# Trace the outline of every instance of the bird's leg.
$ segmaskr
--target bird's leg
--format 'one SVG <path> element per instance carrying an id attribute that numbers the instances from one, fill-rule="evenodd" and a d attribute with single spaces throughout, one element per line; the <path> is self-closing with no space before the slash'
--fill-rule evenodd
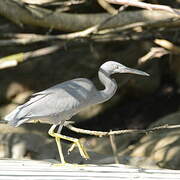
<path id="1" fill-rule="evenodd" d="M 63 164 L 64 162 L 65 164 L 64 157 L 62 151 L 62 149 L 60 143 L 60 139 L 62 139 L 73 142 L 73 144 L 69 150 L 70 153 L 74 148 L 76 144 L 79 149 L 79 151 L 82 157 L 86 159 L 89 159 L 89 156 L 86 151 L 84 147 L 80 142 L 79 139 L 74 138 L 59 134 L 60 133 L 54 133 L 54 129 L 56 128 L 56 125 L 52 125 L 52 127 L 50 128 L 48 132 L 50 136 L 54 137 L 56 138 L 56 142 L 58 147 L 60 158 Z"/>
<path id="2" fill-rule="evenodd" d="M 49 135 L 54 137 L 53 134 L 54 134 L 54 130 L 56 127 L 56 125 L 52 125 L 48 132 Z"/>
<path id="3" fill-rule="evenodd" d="M 55 134 L 54 131 L 54 130 L 56 127 L 56 125 L 52 125 L 48 132 L 49 135 L 55 137 L 56 143 L 57 145 L 60 158 L 62 164 L 66 164 L 65 159 L 64 161 L 64 156 L 62 150 L 61 142 L 60 141 L 60 137 L 57 137 L 53 134 Z"/>
<path id="4" fill-rule="evenodd" d="M 63 156 L 62 148 L 61 144 L 60 139 L 59 137 L 55 137 L 56 142 L 58 149 L 61 161 L 62 164 L 65 164 L 66 163 L 64 159 L 64 154 Z"/>
<path id="5" fill-rule="evenodd" d="M 73 144 L 74 144 L 75 144 L 75 145 L 74 145 L 72 145 L 72 146 L 69 151 L 69 152 L 73 150 L 74 146 L 76 145 L 78 145 L 77 146 L 82 157 L 86 159 L 89 159 L 89 156 L 86 151 L 84 147 L 80 142 L 79 139 L 74 138 L 63 135 L 56 133 L 53 134 L 55 135 L 53 136 L 58 137 L 65 140 L 73 142 Z"/>
<path id="6" fill-rule="evenodd" d="M 70 153 L 74 148 L 77 144 L 77 146 L 78 148 L 80 153 L 83 158 L 88 159 L 89 157 L 89 156 L 86 151 L 84 147 L 80 142 L 79 139 L 74 138 L 66 136 L 60 134 L 62 127 L 62 125 L 60 125 L 58 129 L 57 134 L 61 135 L 61 139 L 62 138 L 66 140 L 71 141 L 73 142 L 72 146 L 68 149 L 68 154 L 70 154 Z M 67 121 L 64 122 L 67 123 Z"/>

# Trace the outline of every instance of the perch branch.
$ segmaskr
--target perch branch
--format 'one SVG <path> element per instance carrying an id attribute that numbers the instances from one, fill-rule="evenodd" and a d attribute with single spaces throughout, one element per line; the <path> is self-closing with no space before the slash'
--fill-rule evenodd
<path id="1" fill-rule="evenodd" d="M 84 129 L 75 127 L 71 124 L 75 123 L 72 121 L 66 121 L 63 125 L 72 131 L 73 131 L 77 133 L 85 134 L 90 135 L 102 137 L 103 136 L 117 135 L 126 134 L 136 134 L 134 133 L 141 134 L 145 134 L 155 132 L 161 130 L 175 129 L 180 128 L 180 125 L 170 125 L 166 124 L 161 126 L 154 127 L 146 129 L 129 129 L 112 131 L 96 131 Z M 35 123 L 42 122 L 43 124 L 43 121 L 42 121 L 33 120 L 26 123 Z M 8 122 L 4 120 L 0 120 L 0 123 L 4 124 L 8 124 Z"/>
<path id="2" fill-rule="evenodd" d="M 147 129 L 133 129 L 121 130 L 105 132 L 103 131 L 95 131 L 87 130 L 79 128 L 77 128 L 73 126 L 70 124 L 66 124 L 65 126 L 69 129 L 77 133 L 79 133 L 91 135 L 102 137 L 103 136 L 117 135 L 124 134 L 142 133 L 147 133 L 154 132 L 159 130 L 170 129 L 180 128 L 180 125 L 168 125 L 168 124 L 160 126 Z"/>

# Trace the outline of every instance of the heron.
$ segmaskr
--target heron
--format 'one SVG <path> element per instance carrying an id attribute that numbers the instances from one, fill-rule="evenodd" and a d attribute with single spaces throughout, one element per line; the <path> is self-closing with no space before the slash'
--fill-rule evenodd
<path id="1" fill-rule="evenodd" d="M 46 122 L 52 124 L 48 132 L 50 136 L 54 137 L 56 142 L 61 162 L 61 164 L 66 164 L 63 154 L 60 140 L 63 139 L 72 142 L 72 147 L 68 150 L 70 151 L 76 146 L 78 147 L 80 154 L 83 158 L 88 159 L 89 157 L 88 153 L 78 139 L 66 136 L 61 134 L 62 128 L 66 120 L 70 120 L 74 115 L 86 108 L 92 105 L 102 103 L 110 99 L 115 93 L 117 89 L 117 84 L 115 79 L 111 78 L 111 75 L 117 73 L 128 73 L 140 75 L 145 76 L 149 76 L 149 74 L 140 70 L 130 68 L 119 63 L 115 61 L 107 61 L 100 66 L 98 73 L 99 81 L 104 85 L 104 89 L 98 91 L 93 83 L 89 79 L 83 78 L 78 78 L 63 82 L 51 87 L 47 89 L 33 94 L 27 102 L 19 106 L 4 118 L 9 124 L 16 127 L 22 124 L 32 120 L 36 120 L 41 119 L 41 121 Z M 55 132 L 56 127 L 58 127 L 57 131 Z"/>

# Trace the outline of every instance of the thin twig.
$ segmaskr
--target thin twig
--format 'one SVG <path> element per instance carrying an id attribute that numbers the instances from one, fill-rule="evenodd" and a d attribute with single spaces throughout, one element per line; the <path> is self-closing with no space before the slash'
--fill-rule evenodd
<path id="1" fill-rule="evenodd" d="M 114 158 L 116 164 L 120 164 L 118 157 L 117 150 L 116 141 L 115 140 L 115 136 L 113 135 L 111 135 L 109 136 L 112 149 Z"/>
<path id="2" fill-rule="evenodd" d="M 127 129 L 123 130 L 109 131 L 96 131 L 88 130 L 80 128 L 78 128 L 71 125 L 75 122 L 71 121 L 66 121 L 64 124 L 64 126 L 73 131 L 77 133 L 85 134 L 90 135 L 102 137 L 103 136 L 117 135 L 124 134 L 136 134 L 134 133 L 141 134 L 145 134 L 155 132 L 161 130 L 175 129 L 180 128 L 180 124 L 174 125 L 170 125 L 166 124 L 161 126 L 154 127 L 146 129 Z M 4 120 L 0 120 L 0 123 L 3 124 L 7 124 L 8 122 Z M 37 121 L 31 121 L 29 122 L 26 123 L 37 123 Z M 39 122 L 41 122 L 42 121 L 38 121 Z M 42 122 L 43 123 L 43 120 Z"/>
<path id="3" fill-rule="evenodd" d="M 141 133 L 146 133 L 144 134 L 157 131 L 167 129 L 171 129 L 180 128 L 180 125 L 168 125 L 168 124 L 160 126 L 147 129 L 134 129 L 120 130 L 107 132 L 101 131 L 95 131 L 87 130 L 79 128 L 77 128 L 73 126 L 70 124 L 66 124 L 65 126 L 69 129 L 73 131 L 78 133 L 91 135 L 96 136 L 103 137 L 101 136 L 117 135 L 124 134 Z"/>
<path id="4" fill-rule="evenodd" d="M 109 13 L 113 15 L 117 14 L 118 12 L 118 10 L 117 10 L 108 3 L 107 1 L 103 0 L 97 0 L 98 4 L 99 3 L 102 8 L 103 8 Z"/>
<path id="5" fill-rule="evenodd" d="M 62 47 L 64 45 L 52 45 L 54 46 L 47 47 L 32 51 L 28 52 L 22 52 L 15 54 L 14 54 L 0 58 L 0 69 L 6 69 L 4 68 L 14 67 L 18 65 L 20 63 L 25 62 L 25 61 L 30 59 L 31 58 L 42 56 L 53 53 Z"/>
<path id="6" fill-rule="evenodd" d="M 21 33 L 13 35 L 11 34 L 4 34 L 4 36 L 8 37 L 15 37 L 13 38 L 15 39 L 8 40 L 0 40 L 0 46 L 10 45 L 17 44 L 23 44 L 25 45 L 42 41 L 57 40 L 69 40 L 77 38 L 86 37 L 93 32 L 96 31 L 98 26 L 96 25 L 81 31 L 67 34 L 57 35 L 43 35 L 31 34 L 27 34 Z M 14 38 L 18 38 L 19 39 L 16 39 Z"/>
<path id="7" fill-rule="evenodd" d="M 170 7 L 165 5 L 161 5 L 153 4 L 142 2 L 135 0 L 105 0 L 108 2 L 114 4 L 125 5 L 129 6 L 133 6 L 142 8 L 150 10 L 161 10 L 173 13 L 177 15 L 180 15 L 180 13 L 174 9 Z"/>

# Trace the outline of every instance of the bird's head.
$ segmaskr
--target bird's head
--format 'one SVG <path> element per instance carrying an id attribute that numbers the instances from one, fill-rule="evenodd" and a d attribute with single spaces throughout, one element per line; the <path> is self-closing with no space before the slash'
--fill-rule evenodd
<path id="1" fill-rule="evenodd" d="M 125 66 L 117 62 L 113 61 L 109 61 L 105 62 L 104 64 L 102 64 L 100 68 L 106 72 L 110 75 L 116 73 L 128 73 L 141 75 L 145 76 L 149 76 L 149 74 L 145 72 L 131 68 Z"/>

